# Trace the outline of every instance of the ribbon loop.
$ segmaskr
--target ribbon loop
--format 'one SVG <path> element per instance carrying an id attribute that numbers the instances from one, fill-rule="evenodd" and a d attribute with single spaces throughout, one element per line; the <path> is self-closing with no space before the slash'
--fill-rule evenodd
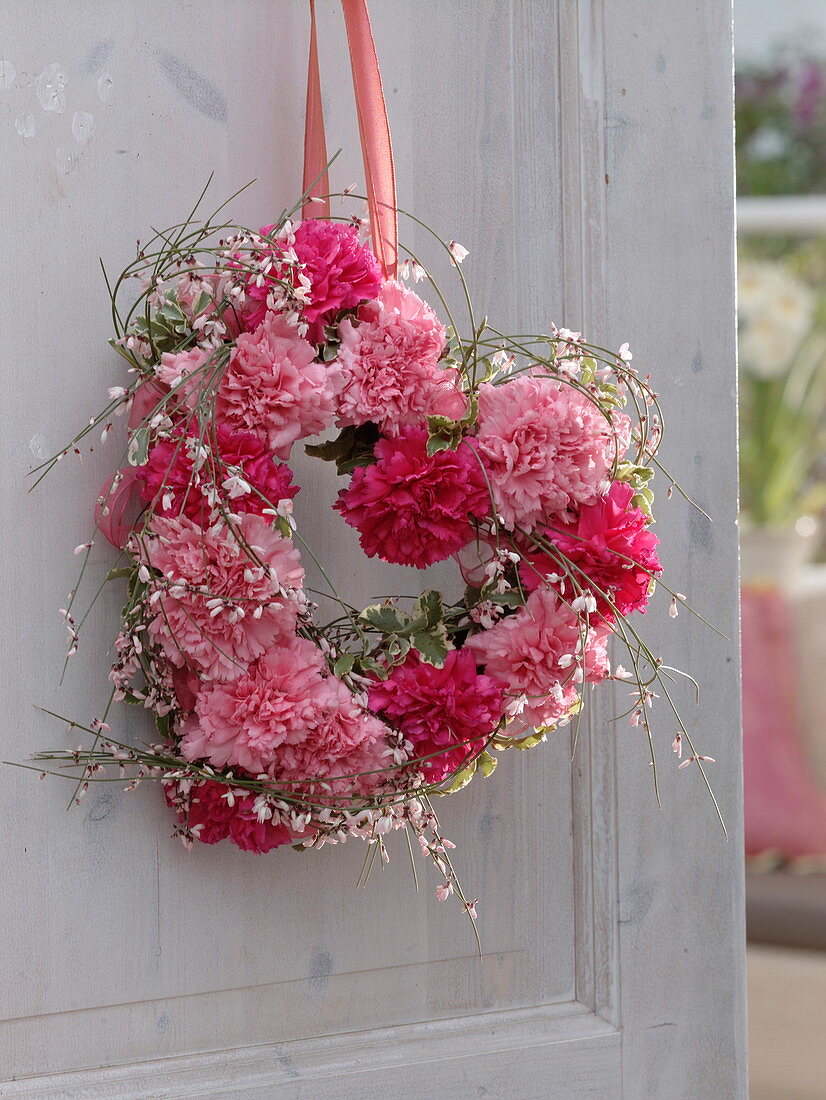
<path id="1" fill-rule="evenodd" d="M 328 160 L 322 104 L 317 39 L 316 17 L 314 0 L 309 0 L 311 20 L 305 122 L 303 183 L 302 190 L 305 196 L 302 213 L 304 218 L 314 217 L 330 219 Z"/>
<path id="2" fill-rule="evenodd" d="M 396 277 L 398 257 L 395 176 L 389 124 L 378 62 L 366 0 L 342 0 L 350 57 L 363 161 L 373 249 L 385 278 Z M 304 190 L 309 193 L 303 207 L 303 217 L 329 217 L 329 201 L 324 198 L 329 192 L 326 143 L 323 115 L 314 0 L 310 0 L 311 28 L 305 127 Z"/>

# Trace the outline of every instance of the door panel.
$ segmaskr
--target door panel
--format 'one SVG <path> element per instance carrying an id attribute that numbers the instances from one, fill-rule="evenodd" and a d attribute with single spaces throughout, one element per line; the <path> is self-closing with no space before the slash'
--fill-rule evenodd
<path id="1" fill-rule="evenodd" d="M 0 1095 L 165 1096 L 197 1095 L 603 1097 L 742 1096 L 742 956 L 736 648 L 682 617 L 673 625 L 661 600 L 649 613 L 645 631 L 705 684 L 695 730 L 719 764 L 716 784 L 733 840 L 725 845 L 697 776 L 669 767 L 671 728 L 660 708 L 664 810 L 657 810 L 639 732 L 609 721 L 623 701 L 594 696 L 574 760 L 567 735 L 501 762 L 497 775 L 438 805 L 471 897 L 479 895 L 483 961 L 457 906 L 437 904 L 429 881 L 415 894 L 403 838 L 363 891 L 354 889 L 364 851 L 357 847 L 257 857 L 218 848 L 187 853 L 173 840 L 159 791 L 98 787 L 67 817 L 68 789 L 4 768 L 7 930 L 3 962 L 2 1075 Z M 695 605 L 736 638 L 733 296 L 729 16 L 723 2 L 679 14 L 643 0 L 605 9 L 595 0 L 463 0 L 454 3 L 387 1 L 372 11 L 392 126 L 401 205 L 471 250 L 464 267 L 479 311 L 518 332 L 566 323 L 614 345 L 631 338 L 639 364 L 650 364 L 671 415 L 667 458 L 714 519 L 712 528 L 676 499 L 659 507 L 668 568 Z M 231 209 L 253 226 L 294 200 L 299 183 L 307 13 L 302 3 L 97 0 L 80 5 L 0 3 L 16 79 L 1 99 L 8 151 L 2 171 L 6 299 L 22 304 L 2 316 L 5 493 L 16 521 L 2 527 L 7 760 L 59 742 L 62 734 L 32 703 L 87 720 L 104 701 L 107 651 L 117 624 L 118 593 L 104 595 L 62 689 L 56 686 L 65 643 L 57 612 L 74 580 L 73 547 L 87 538 L 89 506 L 116 454 L 101 447 L 81 465 L 65 464 L 30 497 L 23 479 L 29 465 L 57 448 L 121 374 L 107 349 L 108 317 L 97 257 L 117 271 L 146 227 L 177 221 L 213 170 L 215 205 L 254 176 L 258 181 Z M 420 574 L 364 562 L 351 531 L 329 512 L 336 478 L 305 460 L 297 509 L 303 534 L 356 603 L 423 581 Z M 362 177 L 339 5 L 318 4 L 329 143 L 340 187 Z M 35 77 L 54 62 L 65 74 L 65 109 L 43 111 Z M 93 115 L 93 139 L 81 147 L 71 133 L 75 111 Z M 402 217 L 401 241 L 430 258 L 425 235 Z M 138 737 L 149 728 L 131 709 L 118 720 Z M 114 556 L 99 545 L 92 566 L 102 579 Z M 451 571 L 434 570 L 426 584 L 456 586 Z"/>

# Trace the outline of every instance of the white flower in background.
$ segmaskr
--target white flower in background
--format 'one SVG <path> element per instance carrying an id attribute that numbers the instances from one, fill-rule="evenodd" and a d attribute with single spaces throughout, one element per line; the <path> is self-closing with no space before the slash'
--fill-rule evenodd
<path id="1" fill-rule="evenodd" d="M 777 377 L 786 371 L 813 323 L 816 297 L 811 289 L 795 277 L 780 263 L 751 261 L 741 265 L 738 277 L 738 315 L 740 324 L 739 345 L 741 367 L 752 375 L 763 378 Z"/>

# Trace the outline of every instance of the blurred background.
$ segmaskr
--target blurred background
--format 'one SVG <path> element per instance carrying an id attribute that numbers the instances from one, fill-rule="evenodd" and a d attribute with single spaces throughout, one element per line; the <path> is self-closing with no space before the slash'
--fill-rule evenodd
<path id="1" fill-rule="evenodd" d="M 826 1096 L 826 482 L 826 22 L 826 0 L 735 0 L 741 504 L 744 747 L 751 1100 L 823 1100 Z"/>

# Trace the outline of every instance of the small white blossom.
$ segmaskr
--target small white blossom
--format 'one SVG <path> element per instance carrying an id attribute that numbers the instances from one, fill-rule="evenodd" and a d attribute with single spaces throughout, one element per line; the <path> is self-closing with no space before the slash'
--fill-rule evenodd
<path id="1" fill-rule="evenodd" d="M 454 265 L 460 265 L 469 253 L 466 248 L 456 241 L 451 241 L 449 244 L 449 249 Z"/>

